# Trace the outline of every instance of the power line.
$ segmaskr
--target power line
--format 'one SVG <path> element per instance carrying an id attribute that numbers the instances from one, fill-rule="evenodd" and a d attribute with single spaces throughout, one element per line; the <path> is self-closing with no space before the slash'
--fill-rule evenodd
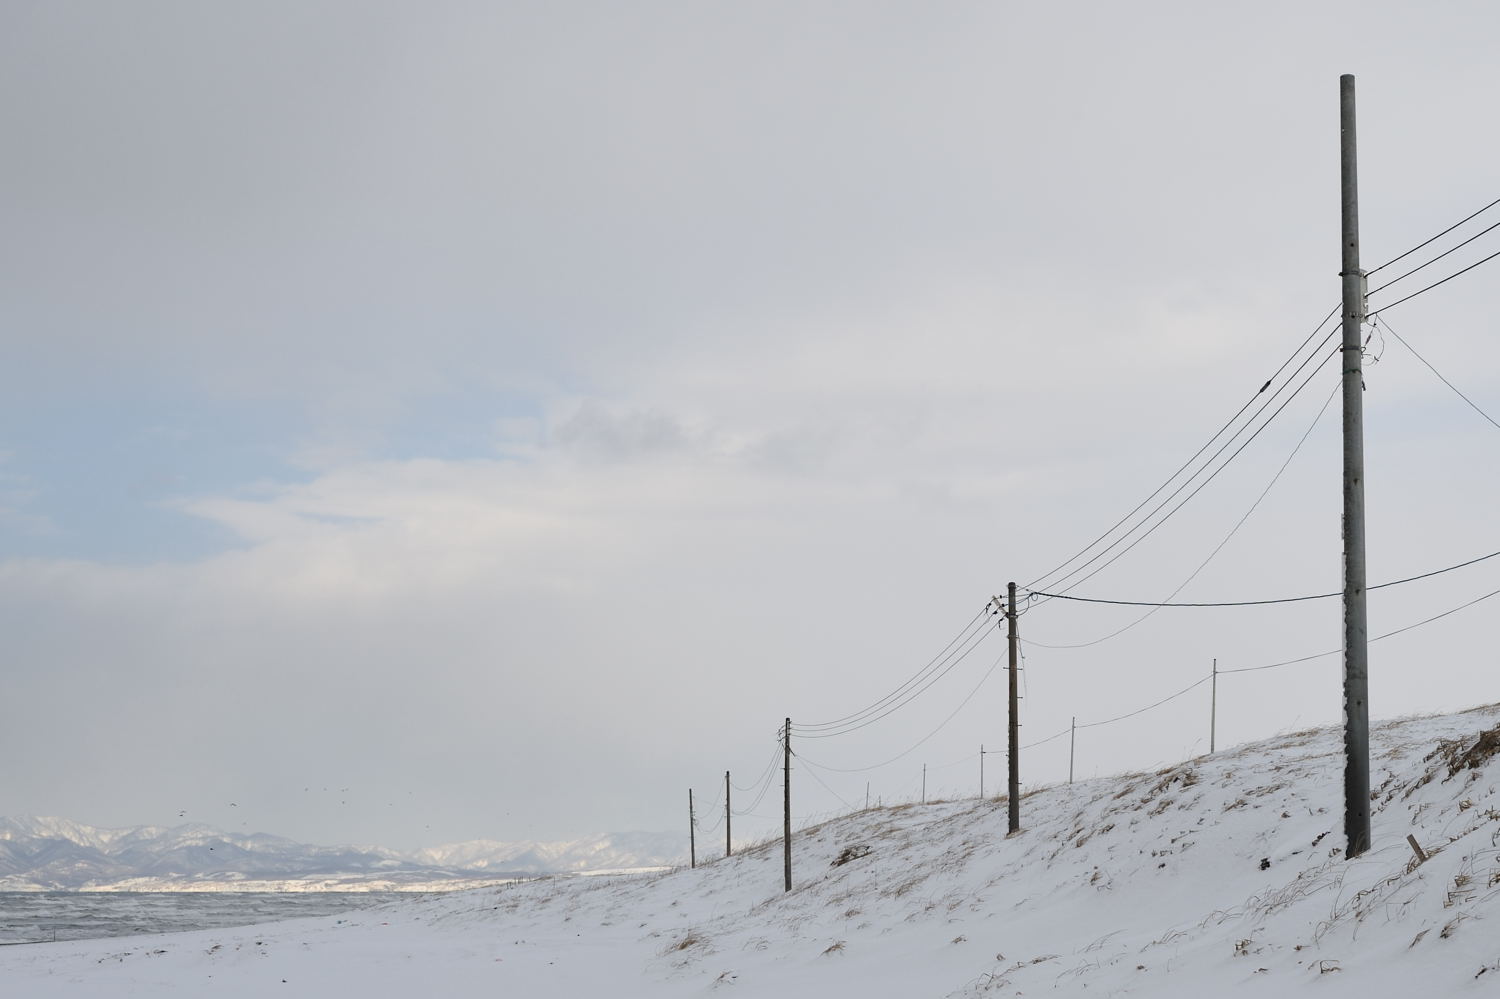
<path id="1" fill-rule="evenodd" d="M 970 701 L 999 666 L 1000 661 L 998 658 L 969 693 L 952 712 L 935 728 L 924 736 L 919 741 L 903 752 L 881 763 L 870 766 L 857 768 L 839 768 L 822 765 L 807 759 L 799 754 L 795 754 L 810 766 L 817 767 L 825 771 L 836 773 L 861 773 L 878 769 L 898 761 L 918 749 L 946 726 Z"/>
<path id="2" fill-rule="evenodd" d="M 808 766 L 806 773 L 813 778 L 816 782 L 852 811 L 858 810 L 834 790 L 818 776 L 815 770 Z M 793 757 L 801 758 L 794 752 L 792 753 Z"/>
<path id="3" fill-rule="evenodd" d="M 930 770 L 935 771 L 952 768 L 961 764 L 968 763 L 978 758 L 979 752 L 973 752 L 959 759 L 943 764 L 933 765 L 929 767 Z"/>
<path id="4" fill-rule="evenodd" d="M 1190 584 L 1227 544 L 1247 521 L 1276 484 L 1317 426 L 1340 387 L 1337 383 L 1314 419 L 1270 481 L 1245 513 L 1219 543 L 1182 583 L 1166 596 L 1168 602 Z M 1144 614 L 1117 630 L 1091 641 L 1067 644 L 1049 644 L 1022 639 L 1027 643 L 1043 648 L 1058 650 L 1088 648 L 1116 637 L 1132 629 L 1155 614 L 1168 604 L 1159 603 Z"/>
<path id="5" fill-rule="evenodd" d="M 718 789 L 716 796 L 712 803 L 706 806 L 699 806 L 699 811 L 706 813 L 710 813 L 715 811 L 723 796 L 723 786 L 717 781 L 714 782 Z"/>
<path id="6" fill-rule="evenodd" d="M 716 813 L 716 818 L 713 824 L 705 828 L 696 817 L 694 821 L 697 831 L 706 835 L 714 832 L 721 826 L 724 820 L 724 814 L 720 811 Z M 713 811 L 713 809 L 708 810 Z"/>
<path id="7" fill-rule="evenodd" d="M 1185 694 L 1208 681 L 1212 678 L 1207 676 L 1201 678 L 1192 684 L 1147 706 L 1106 720 L 1091 723 L 1077 724 L 1077 728 L 1082 729 L 1103 726 L 1138 715 L 1165 704 Z"/>
<path id="8" fill-rule="evenodd" d="M 1500 227 L 1500 222 L 1496 222 L 1483 230 L 1412 269 L 1388 281 L 1377 288 L 1366 292 L 1367 296 L 1372 296 L 1381 292 L 1403 279 L 1414 274 L 1453 253 L 1484 235 Z"/>
<path id="9" fill-rule="evenodd" d="M 1299 602 L 1342 596 L 1342 591 L 1292 597 L 1241 601 L 1199 602 L 1180 602 L 1176 603 L 1120 600 L 1074 596 L 1066 594 L 1040 593 L 1036 595 L 1081 602 L 1125 606 L 1133 606 L 1185 608 L 1212 608 L 1258 606 Z M 1450 566 L 1413 576 L 1367 587 L 1368 592 L 1422 580 L 1473 565 L 1500 556 L 1500 550 Z"/>
<path id="10" fill-rule="evenodd" d="M 1030 588 L 1052 577 L 1086 554 L 1115 531 L 1149 503 L 1182 474 L 1232 426 L 1276 380 L 1286 368 L 1313 340 L 1333 316 L 1339 312 L 1340 306 L 1336 305 L 1288 357 L 1271 377 L 1197 451 L 1150 494 L 1103 533 L 1068 559 L 1025 585 Z"/>
<path id="11" fill-rule="evenodd" d="M 893 703 L 880 713 L 839 729 L 821 731 L 798 725 L 793 725 L 793 733 L 804 739 L 820 739 L 846 735 L 880 721 L 909 704 L 932 687 L 962 662 L 993 632 L 986 627 L 974 633 L 968 645 L 940 670 L 926 679 L 922 686 L 912 690 L 904 700 Z"/>
<path id="12" fill-rule="evenodd" d="M 794 729 L 801 731 L 823 730 L 843 727 L 863 720 L 869 715 L 884 709 L 890 702 L 903 696 L 915 685 L 920 683 L 932 671 L 941 667 L 946 662 L 955 646 L 960 645 L 971 637 L 976 624 L 982 621 L 987 631 L 989 606 L 988 602 L 940 653 L 894 690 L 867 707 L 851 714 L 831 721 L 796 725 Z"/>
<path id="13" fill-rule="evenodd" d="M 1404 633 L 1454 614 L 1500 594 L 1500 590 L 1494 590 L 1477 598 L 1438 614 L 1415 623 L 1369 639 L 1371 643 Z M 1221 674 L 1268 670 L 1298 664 L 1341 653 L 1343 649 L 1339 648 L 1329 651 L 1280 662 L 1258 666 L 1229 669 L 1220 668 L 1216 671 Z"/>
<path id="14" fill-rule="evenodd" d="M 745 810 L 734 810 L 734 814 L 744 816 L 752 814 L 764 798 L 767 792 L 774 781 L 775 768 L 773 765 L 766 773 L 764 777 L 754 800 Z"/>
<path id="15" fill-rule="evenodd" d="M 734 788 L 743 792 L 751 792 L 762 784 L 766 778 L 767 773 L 773 771 L 777 763 L 780 753 L 780 748 L 778 744 L 778 747 L 772 754 L 768 765 L 761 771 L 761 775 L 749 784 L 749 785 L 742 787 L 731 780 Z"/>
<path id="16" fill-rule="evenodd" d="M 1500 430 L 1500 423 L 1491 417 L 1443 375 L 1419 353 L 1396 331 L 1385 320 L 1384 329 L 1389 330 L 1394 337 L 1439 379 L 1482 417 Z"/>
<path id="17" fill-rule="evenodd" d="M 1071 726 L 1053 735 L 1029 744 L 1023 745 L 1018 748 L 1022 749 L 1028 749 L 1043 745 L 1070 733 L 1074 728 Z"/>
<path id="18" fill-rule="evenodd" d="M 1373 269 L 1366 272 L 1366 276 L 1372 275 L 1398 261 L 1427 246 L 1493 207 L 1500 204 L 1499 198 L 1459 222 L 1452 225 L 1425 241 Z"/>
<path id="19" fill-rule="evenodd" d="M 1162 518 L 1101 565 L 1062 589 L 1063 594 L 1088 581 L 1118 560 L 1150 536 L 1207 486 L 1259 436 L 1311 382 L 1326 361 L 1337 355 L 1336 351 L 1325 356 L 1320 362 L 1268 418 L 1225 460 Z M 1064 582 L 1101 558 L 1128 538 L 1193 482 L 1210 464 L 1206 464 L 1182 484 L 1138 524 L 1087 562 L 1055 581 L 1055 586 Z M 1291 382 L 1287 381 L 1262 407 L 1259 411 L 1208 460 L 1211 465 L 1236 440 Z M 1299 373 L 1319 354 L 1311 354 L 1295 372 Z M 1334 334 L 1330 333 L 1325 340 L 1331 340 Z"/>
<path id="20" fill-rule="evenodd" d="M 1457 606 L 1416 622 L 1376 636 L 1370 638 L 1371 642 L 1376 642 L 1415 630 L 1423 625 L 1432 624 L 1454 614 L 1488 600 L 1492 597 L 1500 597 L 1500 589 L 1493 589 L 1480 597 L 1476 597 L 1466 603 L 1462 603 Z M 1079 725 L 1080 729 L 1096 729 L 1104 724 L 1112 724 L 1116 721 L 1123 721 L 1127 718 L 1133 718 L 1154 708 L 1158 708 L 1171 700 L 1174 700 L 1212 680 L 1212 676 L 1203 676 L 1175 693 L 1168 694 L 1160 700 L 1156 700 L 1143 708 L 1139 708 L 1099 721 L 1090 721 Z M 1315 658 L 1323 658 L 1343 652 L 1344 648 L 1335 648 L 1325 652 L 1294 658 L 1278 663 L 1269 663 L 1264 666 L 1242 666 L 1237 669 L 1218 669 L 1217 673 L 1250 673 L 1265 669 L 1277 669 L 1282 666 L 1292 666 L 1297 663 L 1307 663 Z M 1066 735 L 1072 729 L 1064 729 L 1056 735 L 1051 735 L 1031 745 L 1040 745 Z M 1490 554 L 1484 558 L 1494 558 Z"/>
<path id="21" fill-rule="evenodd" d="M 1493 259 L 1500 256 L 1500 250 L 1438 281 L 1404 297 L 1366 314 L 1365 319 L 1369 320 L 1385 311 L 1412 299 L 1445 283 Z"/>

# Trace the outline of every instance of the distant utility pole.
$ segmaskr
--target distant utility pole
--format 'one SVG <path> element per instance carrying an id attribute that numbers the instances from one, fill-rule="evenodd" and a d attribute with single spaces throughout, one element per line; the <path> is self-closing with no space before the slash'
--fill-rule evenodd
<path id="1" fill-rule="evenodd" d="M 1211 691 L 1211 719 L 1210 742 L 1210 754 L 1215 753 L 1216 739 L 1216 699 L 1217 677 L 1217 661 L 1215 657 L 1212 666 Z"/>
<path id="2" fill-rule="evenodd" d="M 696 865 L 696 856 L 695 837 L 696 823 L 694 811 L 693 792 L 691 787 L 688 792 L 690 819 L 690 867 L 695 869 Z"/>
<path id="3" fill-rule="evenodd" d="M 1358 218 L 1355 76 L 1347 74 L 1340 77 L 1342 271 L 1343 531 L 1344 566 L 1343 615 L 1344 645 L 1345 790 L 1346 857 L 1352 858 L 1367 851 L 1371 844 L 1369 801 L 1368 684 L 1363 436 L 1362 421 L 1362 328 L 1365 315 L 1365 272 L 1360 268 Z"/>
<path id="4" fill-rule="evenodd" d="M 983 744 L 981 744 L 979 756 L 980 769 L 979 786 L 979 797 L 982 802 L 984 796 L 984 787 L 985 783 L 984 766 L 985 749 Z"/>
<path id="5" fill-rule="evenodd" d="M 1073 716 L 1070 723 L 1070 746 L 1069 775 L 1068 782 L 1071 786 L 1074 780 L 1074 763 L 1076 743 L 1076 716 Z"/>
<path id="6" fill-rule="evenodd" d="M 1020 831 L 1018 682 L 1019 637 L 1016 598 L 1016 584 L 1010 581 L 1007 588 L 1006 614 L 1008 629 L 1009 685 L 1008 755 L 1009 768 L 1008 801 L 1009 835 Z"/>
<path id="7" fill-rule="evenodd" d="M 726 770 L 725 777 L 725 818 L 726 840 L 726 858 L 732 855 L 731 825 L 732 817 L 730 772 Z"/>
<path id="8" fill-rule="evenodd" d="M 790 719 L 786 717 L 783 735 L 784 763 L 784 890 L 790 892 L 792 885 L 791 826 L 790 797 Z"/>
<path id="9" fill-rule="evenodd" d="M 924 763 L 922 771 L 922 802 L 925 806 L 926 798 L 927 764 Z"/>

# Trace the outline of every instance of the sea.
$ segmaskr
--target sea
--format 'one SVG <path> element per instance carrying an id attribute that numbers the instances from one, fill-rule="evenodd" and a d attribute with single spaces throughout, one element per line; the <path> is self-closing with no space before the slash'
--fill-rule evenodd
<path id="1" fill-rule="evenodd" d="M 411 894 L 391 892 L 0 892 L 0 946 L 59 940 L 76 940 L 235 927 L 295 918 L 329 915 L 376 907 Z"/>

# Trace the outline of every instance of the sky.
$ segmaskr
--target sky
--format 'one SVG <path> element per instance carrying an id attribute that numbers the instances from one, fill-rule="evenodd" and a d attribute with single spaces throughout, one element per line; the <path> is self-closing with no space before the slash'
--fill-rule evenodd
<path id="1" fill-rule="evenodd" d="M 0 813 L 57 815 L 107 826 L 201 821 L 318 841 L 412 847 L 467 839 L 560 839 L 597 831 L 687 828 L 686 793 L 711 806 L 728 769 L 738 835 L 780 827 L 779 784 L 751 809 L 787 716 L 796 729 L 865 709 L 912 677 L 1013 580 L 1026 587 L 1132 509 L 1228 420 L 1339 301 L 1338 75 L 1358 77 L 1361 237 L 1366 268 L 1392 258 L 1498 198 L 1500 137 L 1480 126 L 1500 85 L 1491 52 L 1500 13 L 1481 3 L 0 3 Z M 1306 442 L 1244 524 L 1176 599 L 1201 601 L 1297 596 L 1340 586 L 1339 419 L 1331 367 L 1155 534 L 1074 593 L 1162 600 L 1227 536 L 1309 430 Z M 1087 649 L 1140 614 L 1128 609 L 1034 600 L 1023 617 L 1023 744 L 1131 711 L 1223 669 L 1335 649 L 1338 600 L 1223 610 L 1168 609 Z M 1373 585 L 1492 552 L 1499 432 L 1378 326 L 1369 340 L 1365 402 L 1369 575 Z M 902 710 L 837 739 L 794 745 L 794 815 L 978 790 L 979 750 L 1003 747 L 1005 645 L 998 632 Z M 1371 646 L 1371 711 L 1378 718 L 1500 701 L 1485 604 Z M 1482 267 L 1394 308 L 1390 327 L 1481 408 L 1500 418 L 1500 348 L 1489 309 L 1500 265 Z M 1222 746 L 1341 718 L 1339 657 L 1219 678 L 1215 740 Z M 1161 766 L 1208 750 L 1210 684 L 1148 713 L 1077 733 L 1079 775 Z M 1500 564 L 1483 564 L 1370 596 L 1371 633 L 1421 621 L 1500 587 Z M 1022 755 L 1023 785 L 1068 778 L 1067 737 Z M 1401 286 L 1413 291 L 1500 248 L 1486 235 Z M 986 782 L 997 787 L 1004 755 L 985 756 Z"/>

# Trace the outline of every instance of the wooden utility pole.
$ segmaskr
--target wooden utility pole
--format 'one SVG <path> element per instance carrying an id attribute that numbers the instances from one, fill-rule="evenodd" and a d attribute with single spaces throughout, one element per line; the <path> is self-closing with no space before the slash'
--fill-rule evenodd
<path id="1" fill-rule="evenodd" d="M 732 817 L 730 772 L 726 770 L 725 777 L 725 813 L 726 845 L 726 858 L 732 855 L 731 825 Z"/>
<path id="2" fill-rule="evenodd" d="M 790 892 L 792 885 L 791 826 L 790 797 L 790 719 L 786 717 L 783 735 L 784 763 L 784 890 Z"/>
<path id="3" fill-rule="evenodd" d="M 1020 831 L 1018 680 L 1019 641 L 1016 599 L 1016 583 L 1010 582 L 1007 588 L 1006 614 L 1008 629 L 1009 686 L 1008 755 L 1009 771 L 1008 798 L 1008 833 L 1014 834 Z"/>
<path id="4" fill-rule="evenodd" d="M 1217 677 L 1217 661 L 1215 657 L 1212 666 L 1211 693 L 1211 719 L 1210 742 L 1210 754 L 1215 753 L 1216 743 L 1216 699 Z"/>
<path id="5" fill-rule="evenodd" d="M 696 823 L 694 811 L 693 792 L 690 787 L 688 795 L 689 799 L 690 825 L 690 867 L 695 869 L 696 865 L 696 852 L 695 841 Z"/>
<path id="6" fill-rule="evenodd" d="M 1353 858 L 1370 849 L 1367 630 L 1363 440 L 1362 417 L 1362 329 L 1365 313 L 1365 274 L 1360 267 L 1358 214 L 1355 76 L 1347 74 L 1340 77 L 1342 269 L 1343 531 L 1343 587 L 1346 857 Z"/>

